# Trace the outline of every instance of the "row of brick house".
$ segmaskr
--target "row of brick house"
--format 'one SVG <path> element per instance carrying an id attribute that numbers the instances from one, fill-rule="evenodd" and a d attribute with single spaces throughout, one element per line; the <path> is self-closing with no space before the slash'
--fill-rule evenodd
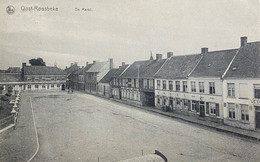
<path id="1" fill-rule="evenodd" d="M 181 113 L 185 115 L 196 116 L 201 119 L 208 120 L 246 129 L 254 130 L 260 127 L 260 42 L 255 42 L 247 43 L 247 37 L 241 37 L 241 47 L 236 49 L 213 51 L 208 51 L 208 48 L 202 48 L 200 53 L 177 56 L 173 56 L 172 52 L 167 53 L 167 59 L 162 59 L 162 54 L 157 54 L 155 59 L 151 58 L 143 61 L 136 61 L 132 64 L 127 66 L 116 75 L 112 76 L 110 83 L 111 87 L 111 97 L 133 104 L 145 106 L 154 106 L 160 109 L 167 109 L 176 113 Z"/>

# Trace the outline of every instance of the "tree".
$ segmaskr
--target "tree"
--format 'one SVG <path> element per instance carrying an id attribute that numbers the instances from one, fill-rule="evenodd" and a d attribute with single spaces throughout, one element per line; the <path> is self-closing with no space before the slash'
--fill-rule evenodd
<path id="1" fill-rule="evenodd" d="M 34 58 L 29 60 L 29 62 L 31 65 L 32 66 L 46 66 L 46 65 L 42 58 L 38 57 L 37 59 Z"/>

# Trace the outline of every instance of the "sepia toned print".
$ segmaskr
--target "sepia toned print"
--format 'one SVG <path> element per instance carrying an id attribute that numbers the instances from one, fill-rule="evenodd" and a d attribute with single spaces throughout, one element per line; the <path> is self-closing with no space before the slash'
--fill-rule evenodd
<path id="1" fill-rule="evenodd" d="M 81 1 L 57 0 L 51 1 L 7 0 L 0 3 L 0 161 L 73 161 L 106 162 L 110 161 L 131 162 L 139 161 L 143 162 L 202 161 L 260 161 L 260 155 L 260 25 L 260 1 L 232 0 L 214 1 L 201 0 L 193 1 L 169 0 L 165 1 L 151 0 L 120 1 L 116 0 Z"/>

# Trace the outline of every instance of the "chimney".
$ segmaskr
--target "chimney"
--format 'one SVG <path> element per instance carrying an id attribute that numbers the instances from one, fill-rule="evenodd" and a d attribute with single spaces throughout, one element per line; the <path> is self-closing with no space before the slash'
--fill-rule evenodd
<path id="1" fill-rule="evenodd" d="M 125 62 L 122 62 L 122 66 L 126 65 L 125 64 Z"/>
<path id="2" fill-rule="evenodd" d="M 167 58 L 169 58 L 173 56 L 173 52 L 167 52 Z"/>
<path id="3" fill-rule="evenodd" d="M 111 58 L 109 58 L 109 68 L 110 70 L 113 69 L 113 59 Z"/>
<path id="4" fill-rule="evenodd" d="M 97 63 L 95 62 L 97 61 L 93 60 L 93 64 Z"/>
<path id="5" fill-rule="evenodd" d="M 73 66 L 73 63 L 71 63 L 71 66 Z"/>
<path id="6" fill-rule="evenodd" d="M 26 67 L 26 63 L 22 63 L 21 76 L 21 77 L 24 82 L 25 77 L 24 79 L 24 68 Z"/>
<path id="7" fill-rule="evenodd" d="M 86 62 L 86 66 L 88 66 L 88 62 Z"/>
<path id="8" fill-rule="evenodd" d="M 207 47 L 203 47 L 202 49 L 201 47 L 201 54 L 204 54 L 208 52 L 208 48 Z"/>
<path id="9" fill-rule="evenodd" d="M 77 62 L 73 63 L 77 66 Z"/>
<path id="10" fill-rule="evenodd" d="M 162 54 L 156 54 L 156 59 L 157 61 L 162 59 Z"/>
<path id="11" fill-rule="evenodd" d="M 241 40 L 241 47 L 244 47 L 247 43 L 247 37 L 245 36 L 240 38 Z"/>

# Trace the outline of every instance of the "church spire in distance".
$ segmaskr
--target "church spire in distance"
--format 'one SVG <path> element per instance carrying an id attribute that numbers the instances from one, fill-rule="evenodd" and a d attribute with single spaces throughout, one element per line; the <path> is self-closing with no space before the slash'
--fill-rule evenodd
<path id="1" fill-rule="evenodd" d="M 153 60 L 152 51 L 150 51 L 150 60 Z"/>

